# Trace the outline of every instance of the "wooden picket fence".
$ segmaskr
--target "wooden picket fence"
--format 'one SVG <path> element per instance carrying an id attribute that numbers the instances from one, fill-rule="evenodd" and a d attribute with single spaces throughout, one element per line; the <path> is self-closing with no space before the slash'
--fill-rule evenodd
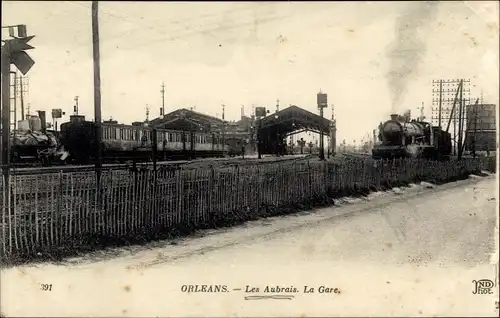
<path id="1" fill-rule="evenodd" d="M 289 207 L 325 198 L 390 187 L 417 181 L 445 182 L 483 170 L 496 171 L 496 158 L 484 158 L 445 162 L 433 162 L 411 159 L 380 162 L 364 159 L 347 160 L 337 163 L 308 160 L 279 163 L 194 167 L 185 166 L 163 167 L 156 171 L 148 169 L 141 171 L 107 170 L 102 172 L 100 188 L 97 184 L 95 172 L 66 172 L 32 175 L 12 175 L 9 185 L 2 179 L 0 243 L 0 256 L 7 258 L 31 256 L 42 253 L 69 253 L 97 245 L 105 246 L 112 242 L 140 237 L 144 240 L 151 240 L 172 233 L 178 233 L 236 223 L 276 213 Z M 10 199 L 6 200 L 4 187 L 9 186 Z"/>

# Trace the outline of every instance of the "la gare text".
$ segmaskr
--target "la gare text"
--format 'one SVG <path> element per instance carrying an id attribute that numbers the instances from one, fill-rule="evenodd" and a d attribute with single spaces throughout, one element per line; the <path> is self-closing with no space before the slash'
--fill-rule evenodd
<path id="1" fill-rule="evenodd" d="M 230 288 L 226 285 L 181 285 L 181 292 L 190 293 L 227 293 L 232 291 L 234 292 L 257 293 L 309 293 L 332 294 L 340 294 L 340 289 L 321 285 L 319 286 L 303 286 L 302 288 L 291 286 L 268 285 L 263 287 L 259 287 L 255 286 L 247 285 L 243 288 Z"/>

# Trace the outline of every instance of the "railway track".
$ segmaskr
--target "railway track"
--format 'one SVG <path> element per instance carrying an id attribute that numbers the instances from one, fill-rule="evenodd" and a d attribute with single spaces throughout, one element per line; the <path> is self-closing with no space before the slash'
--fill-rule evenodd
<path id="1" fill-rule="evenodd" d="M 286 161 L 310 159 L 313 156 L 307 155 L 292 155 L 288 156 L 279 157 L 269 156 L 264 156 L 260 159 L 255 156 L 246 156 L 244 159 L 240 157 L 232 158 L 209 158 L 189 160 L 165 161 L 157 161 L 157 167 L 161 167 L 168 166 L 172 167 L 177 166 L 186 166 L 192 168 L 201 167 L 205 165 L 211 165 L 216 164 L 220 166 L 239 164 L 271 163 L 279 161 Z M 86 172 L 95 171 L 95 165 L 60 165 L 62 166 L 40 167 L 19 167 L 11 168 L 11 175 L 25 175 L 48 174 L 57 173 Z M 127 163 L 125 164 L 102 164 L 102 170 L 126 170 L 132 167 L 132 163 Z M 136 164 L 136 168 L 150 168 L 153 166 L 153 162 L 141 162 Z"/>

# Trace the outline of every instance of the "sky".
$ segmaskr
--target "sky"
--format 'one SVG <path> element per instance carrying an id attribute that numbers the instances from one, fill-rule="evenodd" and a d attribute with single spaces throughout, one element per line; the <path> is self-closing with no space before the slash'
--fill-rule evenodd
<path id="1" fill-rule="evenodd" d="M 166 85 L 165 101 L 166 113 L 181 108 L 195 107 L 196 111 L 220 117 L 224 103 L 226 120 L 239 120 L 242 104 L 248 116 L 253 106 L 264 106 L 274 112 L 278 98 L 282 109 L 292 104 L 318 114 L 316 95 L 320 90 L 328 94 L 328 103 L 334 105 L 337 122 L 337 140 L 359 139 L 389 117 L 391 113 L 411 109 L 416 116 L 423 101 L 426 117 L 431 117 L 432 80 L 460 78 L 471 79 L 471 95 L 479 97 L 482 93 L 484 102 L 499 105 L 499 2 L 387 2 L 117 2 L 99 2 L 99 16 L 102 110 L 102 119 L 112 118 L 122 123 L 145 120 L 147 104 L 150 108 L 150 119 L 159 116 L 162 81 Z M 91 3 L 66 1 L 36 2 L 2 1 L 2 26 L 26 23 L 29 35 L 36 35 L 30 43 L 36 48 L 28 52 L 36 63 L 28 74 L 29 90 L 26 100 L 32 110 L 47 110 L 61 108 L 66 111 L 65 122 L 73 111 L 74 97 L 79 95 L 79 112 L 93 119 L 93 81 Z M 331 118 L 330 108 L 325 111 L 325 116 Z"/>

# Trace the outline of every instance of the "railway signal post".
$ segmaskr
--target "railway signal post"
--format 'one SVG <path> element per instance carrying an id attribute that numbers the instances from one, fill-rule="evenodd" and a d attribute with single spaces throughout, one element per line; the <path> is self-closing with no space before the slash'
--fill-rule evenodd
<path id="1" fill-rule="evenodd" d="M 1 62 L 2 84 L 2 167 L 5 183 L 8 184 L 9 176 L 10 152 L 10 113 L 11 109 L 10 100 L 10 90 L 11 80 L 10 82 L 11 71 L 10 67 L 12 63 L 20 70 L 23 75 L 26 75 L 35 63 L 25 51 L 35 48 L 27 43 L 35 36 L 27 36 L 26 25 L 4 26 L 1 29 L 8 28 L 11 39 L 2 40 L 3 44 L 1 48 Z M 8 191 L 8 187 L 3 187 Z M 17 29 L 17 37 L 15 32 Z"/>

